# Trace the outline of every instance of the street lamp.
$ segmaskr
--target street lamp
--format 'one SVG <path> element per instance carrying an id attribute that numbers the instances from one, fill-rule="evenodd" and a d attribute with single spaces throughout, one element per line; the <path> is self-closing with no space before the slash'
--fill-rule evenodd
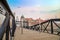
<path id="1" fill-rule="evenodd" d="M 21 19 L 21 34 L 23 34 L 23 28 L 24 22 L 23 24 L 24 20 L 24 16 L 22 14 Z"/>
<path id="2" fill-rule="evenodd" d="M 23 20 L 22 18 L 21 23 L 22 23 L 21 30 L 21 34 L 23 34 Z"/>

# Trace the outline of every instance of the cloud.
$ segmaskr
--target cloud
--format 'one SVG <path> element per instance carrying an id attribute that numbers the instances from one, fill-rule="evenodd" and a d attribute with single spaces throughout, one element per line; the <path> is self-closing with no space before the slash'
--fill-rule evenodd
<path id="1" fill-rule="evenodd" d="M 16 8 L 13 10 L 16 13 L 16 16 L 19 16 L 19 19 L 21 17 L 22 13 L 25 17 L 28 17 L 28 18 L 30 17 L 36 19 L 40 17 L 41 19 L 49 19 L 49 18 L 55 18 L 55 16 L 60 17 L 58 15 L 60 12 L 58 13 L 58 11 L 57 12 L 53 12 L 53 13 L 52 12 L 50 13 L 50 12 L 47 12 L 49 9 L 47 8 L 47 9 L 46 8 L 40 7 L 39 6 L 25 6 L 25 7 L 18 7 L 18 8 Z M 50 9 L 52 11 L 52 9 Z M 43 11 L 45 11 L 44 13 Z M 41 11 L 42 11 L 42 14 Z M 47 10 L 48 9 L 48 10 Z M 45 12 L 46 12 L 46 13 Z M 58 13 L 58 14 L 57 13 Z M 56 14 L 57 14 L 57 15 Z"/>

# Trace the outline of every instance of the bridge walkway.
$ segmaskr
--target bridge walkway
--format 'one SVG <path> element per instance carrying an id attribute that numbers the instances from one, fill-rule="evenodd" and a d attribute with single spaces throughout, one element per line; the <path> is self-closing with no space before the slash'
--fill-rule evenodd
<path id="1" fill-rule="evenodd" d="M 21 34 L 21 28 L 17 27 L 16 30 L 14 38 L 14 40 L 60 40 L 60 36 L 51 34 L 41 32 L 32 30 L 27 29 L 23 28 L 23 34 Z"/>

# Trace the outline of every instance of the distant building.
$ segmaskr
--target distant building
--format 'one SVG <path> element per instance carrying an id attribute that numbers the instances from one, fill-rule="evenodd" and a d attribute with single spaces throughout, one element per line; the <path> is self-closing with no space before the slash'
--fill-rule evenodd
<path id="1" fill-rule="evenodd" d="M 22 15 L 20 19 L 20 26 L 22 27 L 22 25 L 23 25 L 23 27 L 28 27 L 28 21 L 27 20 L 25 20 L 25 17 Z M 23 23 L 23 24 L 22 24 Z"/>
<path id="2" fill-rule="evenodd" d="M 44 21 L 45 20 L 40 19 L 40 18 L 35 20 L 31 18 L 26 18 L 22 15 L 20 19 L 20 27 L 22 25 L 22 21 L 23 19 L 23 23 L 24 27 L 32 26 L 36 24 L 38 24 Z"/>
<path id="3" fill-rule="evenodd" d="M 18 15 L 16 18 L 16 21 L 19 21 Z"/>
<path id="4" fill-rule="evenodd" d="M 28 21 L 28 25 L 31 26 L 34 24 L 31 24 L 35 21 L 31 18 L 25 18 L 26 21 Z"/>
<path id="5" fill-rule="evenodd" d="M 18 16 L 16 18 L 16 24 L 19 25 L 20 25 L 20 24 Z"/>
<path id="6" fill-rule="evenodd" d="M 28 21 L 28 25 L 30 26 L 41 23 L 42 22 L 44 21 L 41 19 L 40 18 L 35 20 L 31 18 L 26 18 L 24 19 Z"/>

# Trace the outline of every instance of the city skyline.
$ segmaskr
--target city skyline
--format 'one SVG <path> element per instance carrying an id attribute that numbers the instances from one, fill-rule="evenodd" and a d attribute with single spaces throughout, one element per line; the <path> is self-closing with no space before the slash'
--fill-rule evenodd
<path id="1" fill-rule="evenodd" d="M 22 14 L 26 17 L 31 18 L 32 18 L 36 19 L 40 17 L 40 18 L 45 19 L 53 18 L 57 17 L 55 18 L 60 18 L 59 14 L 60 16 L 60 11 L 59 13 L 60 9 L 60 5 L 58 4 L 60 4 L 60 0 L 7 0 L 12 11 L 13 12 L 17 13 L 16 14 L 17 17 L 18 15 L 19 19 Z"/>

